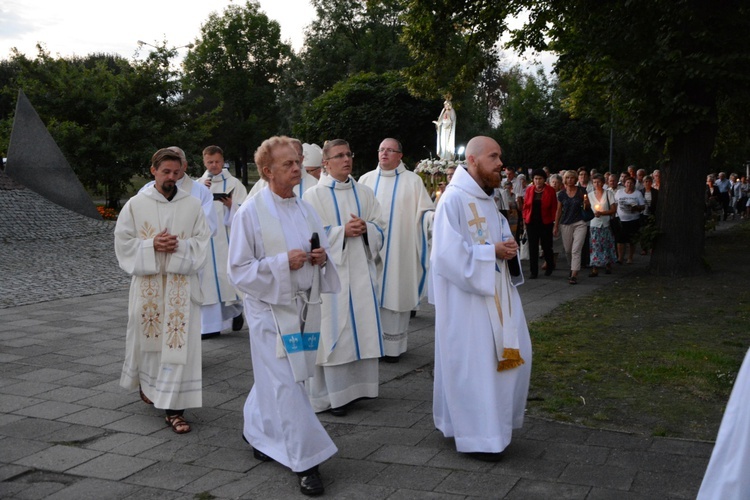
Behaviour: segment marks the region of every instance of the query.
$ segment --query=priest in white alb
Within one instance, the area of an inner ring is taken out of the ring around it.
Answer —
[[[337,449],[316,416],[310,404],[304,384],[314,371],[320,332],[320,292],[334,293],[341,289],[336,268],[330,261],[328,242],[321,221],[311,206],[298,198],[292,189],[300,180],[300,159],[288,137],[273,137],[264,141],[255,153],[255,162],[268,185],[255,196],[246,201],[236,215],[229,251],[229,276],[237,288],[244,293],[245,313],[248,319],[254,383],[244,406],[243,438],[252,446],[255,458],[264,461],[274,460],[296,472],[302,494],[315,495],[323,493],[324,487],[317,466],[335,454]]]
[[[331,248],[331,255],[339,273],[342,289],[340,293],[333,295],[324,294],[322,310],[321,339],[315,376],[307,383],[313,408],[318,412],[329,410],[336,416],[346,415],[348,404],[359,399],[377,397],[379,386],[379,358],[383,356],[383,344],[377,296],[379,254],[384,242],[385,223],[382,219],[380,206],[371,189],[358,183],[351,177],[353,156],[346,140],[336,139],[327,142],[323,149],[323,160],[328,175],[322,175],[318,185],[304,193],[304,199],[313,206],[324,223]]]
[[[383,216],[387,221],[384,247],[381,252],[383,267],[379,283],[379,299],[384,342],[384,361],[396,362],[407,349],[409,320],[411,311],[418,307],[426,282],[429,254],[429,235],[434,215],[434,205],[420,177],[407,169],[401,160],[403,155],[401,143],[394,138],[386,138],[381,143],[378,150],[379,165],[376,169],[363,175],[359,181],[373,190],[382,208]]]
[[[203,273],[202,282],[204,301],[201,310],[201,331],[203,339],[218,336],[224,330],[231,329],[235,332],[243,327],[241,299],[229,280],[227,274],[227,255],[232,223],[235,214],[247,196],[247,190],[240,180],[234,177],[225,166],[223,150],[217,146],[209,146],[203,149],[203,160],[206,170],[199,181],[208,187],[214,197],[213,206],[213,223],[217,229],[211,239],[207,263]]]
[[[435,425],[446,437],[453,437],[458,451],[482,460],[497,461],[511,440],[512,430],[522,426],[529,385],[532,352],[529,334],[517,286],[523,282],[518,255],[518,246],[505,219],[497,210],[492,191],[500,185],[502,166],[500,146],[490,137],[474,137],[466,146],[467,167],[459,167],[438,204],[434,221],[429,290],[430,301],[435,305],[435,355],[433,413]]]
[[[190,427],[183,417],[184,409],[202,406],[200,319],[201,292],[198,275],[205,262],[210,235],[199,200],[175,186],[182,169],[181,156],[169,149],[162,149],[153,154],[151,168],[156,183],[130,199],[119,214],[115,230],[115,250],[120,267],[132,277],[129,298],[129,315],[127,331],[125,360],[120,381],[122,387],[133,390],[140,388],[140,397],[146,403],[166,411],[166,421],[176,433],[189,433]]]

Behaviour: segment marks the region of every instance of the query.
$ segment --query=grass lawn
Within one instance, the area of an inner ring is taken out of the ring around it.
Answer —
[[[705,258],[711,272],[703,276],[687,278],[663,278],[643,274],[631,275],[589,297],[567,303],[543,318],[529,325],[534,353],[528,414],[595,427],[624,430],[653,435],[714,440],[735,378],[750,342],[750,223],[742,223],[729,230],[708,233]]]

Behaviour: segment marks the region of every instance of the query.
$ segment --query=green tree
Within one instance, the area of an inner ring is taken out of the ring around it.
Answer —
[[[746,35],[750,28],[750,6],[739,0],[729,0],[720,4],[697,0],[679,0],[671,2],[596,0],[516,0],[506,3],[476,2],[465,0],[446,2],[436,8],[431,0],[412,0],[407,16],[415,31],[410,43],[413,53],[421,58],[442,61],[442,55],[420,39],[430,40],[435,29],[446,29],[438,20],[461,18],[465,42],[482,48],[499,40],[499,20],[528,8],[529,22],[513,34],[512,43],[518,49],[554,50],[559,56],[556,66],[560,81],[567,94],[566,106],[576,115],[597,117],[602,123],[609,123],[663,152],[663,190],[660,197],[658,220],[659,237],[651,262],[652,271],[661,275],[685,275],[703,272],[703,189],[722,116],[719,102],[728,102],[730,107],[747,105],[745,97],[750,76],[750,41]],[[479,57],[471,57],[455,73],[472,81],[484,64]],[[423,79],[439,78],[439,66],[423,68]]]
[[[176,143],[195,133],[180,100],[180,86],[168,64],[175,51],[164,49],[153,52],[144,62],[132,64],[116,55],[93,54],[83,58],[53,58],[40,47],[36,59],[29,59],[17,52],[13,53],[12,62],[20,67],[15,79],[4,88],[4,94],[22,88],[37,111],[83,184],[90,189],[95,191],[103,187],[108,207],[117,208],[134,174],[145,173],[150,157],[157,148]]]
[[[509,165],[526,168],[550,167],[554,171],[584,166],[600,168],[602,158],[606,158],[609,138],[595,121],[590,119],[574,119],[562,108],[563,92],[554,81],[550,81],[542,70],[535,75],[525,73],[517,66],[502,73],[495,83],[502,91],[497,107],[497,117],[500,123],[494,135],[504,149],[504,162]]]
[[[496,64],[498,56],[496,42],[505,28],[506,2],[462,0],[406,0],[406,8],[402,16],[404,27],[402,41],[408,46],[415,63],[405,70],[410,91],[417,96],[443,95],[449,93],[456,95],[462,94],[473,88],[478,76],[486,69]]]
[[[404,68],[412,63],[407,47],[399,41],[403,26],[399,18],[403,1],[395,0],[376,2],[361,0],[311,0],[317,11],[317,19],[312,22],[306,32],[304,49],[301,55],[305,98],[312,99],[332,88],[335,83],[351,75],[361,72],[381,73]]]
[[[392,137],[402,141],[404,149],[404,161],[413,167],[415,162],[428,155],[428,151],[434,148],[435,129],[431,124],[442,105],[438,100],[428,101],[415,98],[409,94],[403,78],[396,71],[378,75],[371,73],[357,74],[344,81],[336,83],[333,88],[316,99],[306,108],[300,121],[295,125],[294,132],[296,136],[307,141],[322,144],[327,140],[342,138],[348,141],[357,158],[355,163],[356,177],[374,168],[378,161],[376,151],[383,138]]]
[[[256,147],[266,138],[279,132],[280,124],[277,97],[279,83],[292,54],[291,47],[281,41],[280,25],[262,13],[257,2],[248,1],[243,5],[229,5],[221,15],[213,12],[201,29],[201,36],[196,42],[194,49],[189,52],[184,63],[186,88],[195,96],[200,96],[204,112],[215,110],[216,127],[211,140],[224,149],[227,159],[233,159],[243,182],[247,183],[247,164]]]

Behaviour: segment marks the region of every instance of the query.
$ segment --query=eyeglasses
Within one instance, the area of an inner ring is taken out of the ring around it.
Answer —
[[[397,153],[401,153],[401,151],[392,149],[393,148],[380,148],[376,151],[379,153],[386,153],[390,154]]]
[[[342,159],[346,157],[350,158],[354,158],[354,153],[350,152],[345,152],[347,153],[340,153],[334,156],[328,157],[327,160],[332,160],[330,159],[338,160]]]

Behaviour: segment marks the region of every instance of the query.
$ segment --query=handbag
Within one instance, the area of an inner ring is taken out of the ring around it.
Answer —
[[[581,215],[584,222],[589,222],[594,219],[595,215],[593,211],[590,207],[586,210],[582,205],[581,210]]]
[[[528,236],[526,230],[523,231],[520,241],[519,258],[522,260],[529,260],[529,249]]]

